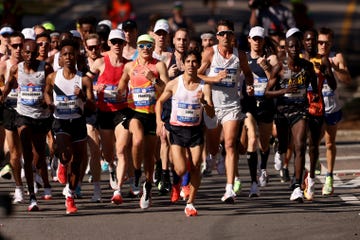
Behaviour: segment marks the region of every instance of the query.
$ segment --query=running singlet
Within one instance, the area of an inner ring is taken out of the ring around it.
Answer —
[[[226,69],[228,75],[218,83],[214,83],[212,86],[212,92],[213,100],[215,108],[221,108],[236,107],[240,106],[240,100],[238,90],[238,86],[242,84],[239,83],[240,79],[239,77],[240,73],[240,62],[238,56],[238,50],[235,48],[233,48],[233,53],[229,59],[224,58],[220,53],[218,49],[218,45],[213,46],[214,54],[207,76],[215,76],[222,70]]]
[[[109,112],[114,112],[123,109],[127,107],[126,94],[122,97],[118,99],[118,93],[117,89],[119,81],[122,75],[125,63],[118,67],[114,67],[111,63],[108,55],[105,55],[104,58],[105,68],[102,74],[98,78],[97,84],[103,84],[106,86],[104,91],[97,93],[97,106],[100,111]]]
[[[187,90],[184,85],[183,75],[178,77],[178,86],[176,91],[172,98],[172,106],[170,120],[170,125],[181,126],[197,126],[201,124],[202,118],[202,113],[203,109],[197,96],[198,92],[202,91],[204,84],[203,80],[196,89],[192,90]]]
[[[317,57],[312,57],[314,58],[310,58],[310,62],[312,62],[314,67],[315,72],[317,76],[318,92],[318,96],[319,96],[317,101],[313,101],[313,97],[314,95],[312,87],[310,82],[307,91],[307,95],[309,103],[309,114],[315,116],[323,116],[324,114],[324,104],[322,94],[322,89],[324,81],[325,80],[323,75],[318,67],[319,66],[321,65],[321,58]]]
[[[43,92],[46,82],[45,77],[45,62],[41,61],[39,64],[37,71],[29,74],[24,72],[24,62],[18,63],[18,80],[19,90],[18,94],[17,107],[17,112],[21,115],[37,119],[47,118],[51,115],[48,109],[43,107],[44,102]]]
[[[6,98],[5,105],[10,108],[16,109],[17,105],[18,92],[18,88],[14,88],[16,89],[11,89],[9,93]],[[12,66],[12,65],[9,58],[7,61],[6,59],[6,66],[5,81],[5,85],[8,80],[10,74],[10,70]]]
[[[63,75],[63,69],[61,69],[56,72],[55,82],[54,80],[53,98],[54,100],[55,110],[53,116],[57,119],[63,119],[67,120],[70,119],[74,119],[82,117],[84,108],[84,102],[75,95],[74,92],[75,86],[79,86],[81,89],[82,83],[82,77],[81,72],[78,71],[72,79],[65,79]]]
[[[154,59],[145,66],[139,64],[137,59],[133,62],[134,66],[130,75],[129,87],[128,102],[129,107],[135,111],[148,114],[155,113],[155,104],[158,97],[158,93],[156,91],[155,86],[150,80],[146,78],[143,74],[145,67],[151,70],[156,78],[158,78],[159,74],[156,69],[156,65],[158,60]]]
[[[337,88],[334,90],[332,90],[330,86],[328,84],[326,78],[324,81],[322,92],[324,100],[326,114],[329,114],[337,112],[342,109],[342,105],[339,98],[339,94]],[[335,58],[335,52],[331,52],[330,55],[329,59],[332,64],[333,61],[334,56]],[[333,76],[336,77],[336,75]]]
[[[289,69],[287,65],[283,63],[283,74],[278,84],[277,89],[286,89],[290,85],[296,85],[298,91],[291,93],[286,93],[281,97],[278,98],[277,104],[277,108],[279,112],[284,113],[291,113],[302,112],[307,111],[308,104],[307,97],[307,85],[309,80],[307,78],[308,76],[305,69],[303,68],[298,72],[293,72]]]

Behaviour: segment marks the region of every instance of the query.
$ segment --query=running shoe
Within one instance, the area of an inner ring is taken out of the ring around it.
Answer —
[[[197,210],[195,208],[193,205],[194,204],[187,204],[184,210],[185,213],[187,217],[193,216],[197,216],[198,214]]]
[[[152,187],[151,183],[147,182],[146,181],[143,185],[143,193],[139,203],[141,208],[144,209],[146,209],[150,207],[151,205],[151,187]]]
[[[118,188],[118,184],[116,176],[116,172],[114,171],[109,171],[109,182],[110,186],[113,190],[117,190]]]
[[[31,212],[35,211],[39,211],[39,208],[37,204],[37,200],[35,198],[31,198],[30,201],[30,203],[28,207],[28,211]]]
[[[189,183],[188,185],[184,186],[181,187],[180,198],[181,196],[183,200],[187,200],[189,198],[190,194],[191,187]]]
[[[281,182],[286,182],[290,181],[290,177],[288,168],[282,168],[280,172],[281,172]]]
[[[57,173],[57,178],[59,182],[59,183],[64,184],[68,183],[67,182],[67,166],[66,166],[61,163],[58,164]]]
[[[22,187],[18,188],[15,188],[15,191],[13,197],[13,203],[16,204],[23,203],[24,201],[24,192]]]
[[[260,192],[258,186],[259,185],[255,182],[253,182],[251,186],[249,194],[249,198],[259,197],[260,196]]]
[[[158,184],[159,195],[161,196],[165,195],[170,192],[171,185],[170,182],[162,181],[161,180]]]
[[[173,183],[171,192],[170,196],[170,200],[172,204],[173,203],[177,202],[180,198],[180,183],[179,183],[175,185]]]
[[[241,193],[242,185],[240,179],[241,178],[236,177],[234,181],[234,183],[233,190],[236,195],[239,195]]]
[[[274,156],[274,166],[275,170],[280,171],[282,168],[282,163],[281,154],[277,151]]]
[[[319,158],[316,162],[315,171],[315,175],[321,175],[321,164]]]
[[[70,197],[67,197],[66,200],[65,204],[66,208],[66,214],[72,214],[76,213],[78,209],[77,208],[74,201],[74,198]]]
[[[261,169],[260,171],[259,184],[261,187],[265,187],[269,181],[269,177],[267,173],[266,169]]]
[[[74,197],[77,199],[82,199],[82,190],[80,186],[78,185],[75,190]]]
[[[325,183],[323,186],[322,191],[322,195],[328,196],[333,194],[334,190],[333,185],[333,177],[329,176],[326,176]]]
[[[161,179],[162,169],[162,165],[161,160],[157,160],[155,164],[155,166],[153,180],[155,184],[155,186],[159,186],[158,185]]]
[[[51,188],[44,188],[43,196],[42,199],[45,200],[51,200],[52,198],[52,192]]]
[[[123,203],[123,200],[121,194],[119,190],[115,190],[113,194],[113,197],[111,199],[111,203],[118,205]]]
[[[310,176],[308,176],[305,180],[304,182],[305,184],[304,196],[306,200],[312,201],[314,199],[315,189],[315,179],[310,178]]]
[[[101,189],[100,184],[98,184],[94,183],[94,191],[93,195],[91,199],[92,202],[102,202],[101,193]]]
[[[11,166],[8,164],[6,164],[0,171],[0,176],[5,179],[10,180],[11,178]]]
[[[296,187],[293,191],[290,197],[291,202],[292,201],[296,201],[300,203],[303,202],[304,196],[302,191],[300,187]]]
[[[218,155],[217,153],[217,158],[215,159],[219,159],[217,161],[216,168],[219,175],[225,175],[226,173],[225,163],[225,159],[223,155],[222,156],[221,151],[219,151]]]
[[[109,165],[106,161],[102,161],[101,164],[101,168],[102,172],[108,172],[109,170]]]
[[[65,188],[64,186],[62,193],[64,197],[65,195],[65,199],[69,196],[71,195],[69,191],[69,185],[67,184],[66,183]]]
[[[229,204],[233,204],[235,200],[236,195],[234,191],[232,190],[227,190],[221,199],[221,201],[226,203]]]

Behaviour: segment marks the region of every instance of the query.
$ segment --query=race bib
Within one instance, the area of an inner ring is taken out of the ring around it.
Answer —
[[[137,106],[141,107],[146,106],[150,106],[154,104],[155,104],[156,99],[155,98],[155,90],[154,86],[150,86],[146,88],[134,88],[133,91],[133,97],[134,105]]]
[[[199,121],[201,112],[201,108],[200,104],[192,104],[182,103],[178,103],[177,116],[177,120],[184,123],[196,123]]]
[[[20,103],[24,105],[31,106],[37,105],[43,98],[42,88],[39,86],[21,86],[20,89]]]

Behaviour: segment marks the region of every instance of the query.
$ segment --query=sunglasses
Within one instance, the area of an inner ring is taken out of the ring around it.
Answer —
[[[151,49],[153,46],[153,44],[152,43],[148,43],[146,44],[138,44],[138,46],[140,49],[144,49],[146,46],[147,49]]]
[[[229,35],[227,36],[232,35],[235,33],[231,30],[227,30],[225,31],[221,31],[217,32],[218,37],[219,36],[222,36]]]
[[[45,47],[49,45],[49,43],[47,42],[37,42],[37,45],[41,47]]]
[[[19,44],[11,44],[11,47],[15,49],[20,48],[24,47],[23,46],[23,44],[21,43]]]
[[[120,39],[111,39],[110,41],[112,45],[116,45],[116,44],[120,45],[124,43],[124,40]]]
[[[319,46],[320,45],[324,45],[325,43],[326,46],[330,45],[329,41],[318,41]]]
[[[98,50],[99,49],[99,45],[93,45],[91,46],[87,46],[87,49],[90,51]]]

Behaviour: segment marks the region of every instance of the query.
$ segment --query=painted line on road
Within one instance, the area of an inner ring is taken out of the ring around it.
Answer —
[[[356,0],[352,0],[348,5],[346,11],[345,17],[342,26],[342,36],[340,40],[340,46],[345,49],[348,41],[348,38],[352,24],[352,17],[356,9]]]
[[[360,204],[360,201],[356,196],[348,194],[342,194],[344,195],[339,195],[339,196],[345,203],[352,204]]]

